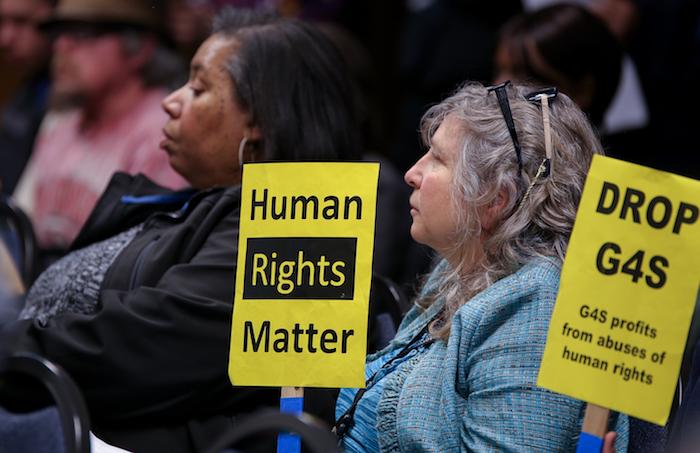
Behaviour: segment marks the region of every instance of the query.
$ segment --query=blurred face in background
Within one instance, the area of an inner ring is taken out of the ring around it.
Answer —
[[[11,66],[30,71],[38,69],[46,63],[50,53],[50,45],[48,39],[38,28],[38,24],[47,19],[53,9],[48,2],[43,0],[0,0],[0,54],[2,61]]]
[[[122,37],[119,33],[102,29],[98,26],[82,25],[65,26],[56,31],[53,44],[52,77],[53,102],[59,105],[93,102],[108,94],[118,93],[121,87],[137,78],[141,78],[139,71],[145,62],[142,56],[126,54]]]
[[[595,85],[590,74],[578,80],[568,78],[548,62],[533,42],[527,45],[527,58],[534,72],[527,72],[517,61],[510,52],[509,47],[506,43],[500,42],[497,47],[495,55],[495,76],[492,84],[498,84],[508,80],[530,83],[541,86],[555,86],[574,100],[584,111],[588,111],[592,103],[592,99],[595,93]]]
[[[214,13],[214,8],[211,2],[198,0],[170,0],[166,5],[166,22],[171,36],[178,48],[188,55],[192,55],[196,52],[197,48],[209,35],[212,23],[212,17]]]

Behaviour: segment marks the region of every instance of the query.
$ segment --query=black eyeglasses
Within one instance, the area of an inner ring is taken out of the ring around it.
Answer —
[[[108,34],[115,34],[130,30],[140,31],[143,27],[115,22],[97,22],[93,23],[77,20],[66,20],[64,21],[50,22],[42,24],[41,28],[49,39],[55,41],[61,36],[66,36],[77,41],[89,41]]]
[[[486,88],[488,92],[495,92],[497,97],[498,103],[508,129],[516,154],[518,165],[519,174],[522,174],[523,166],[521,153],[521,149],[517,135],[514,122],[511,111],[506,89],[506,86],[511,82],[508,80],[500,84]]]

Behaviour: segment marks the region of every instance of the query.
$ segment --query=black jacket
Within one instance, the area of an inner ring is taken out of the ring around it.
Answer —
[[[76,381],[84,393],[96,433],[108,442],[138,452],[157,451],[180,452],[201,451],[225,429],[230,429],[236,416],[266,406],[278,406],[280,389],[231,387],[227,374],[240,210],[240,187],[210,190],[192,195],[183,207],[180,202],[132,203],[124,203],[122,197],[161,194],[166,192],[144,177],[116,173],[75,242],[76,248],[104,239],[144,221],[144,228],[117,258],[104,277],[97,313],[89,315],[71,314],[59,317],[44,326],[28,320],[5,327],[1,341],[15,340],[14,349],[36,351],[63,366]],[[332,412],[333,400],[324,394],[323,403],[312,395],[307,397],[322,407],[306,410]],[[175,199],[191,194],[181,192]]]

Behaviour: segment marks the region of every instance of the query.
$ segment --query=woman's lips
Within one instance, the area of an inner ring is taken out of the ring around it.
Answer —
[[[164,137],[161,141],[159,145],[159,147],[169,153],[170,151],[170,144],[172,140],[171,136],[163,129],[162,132]]]

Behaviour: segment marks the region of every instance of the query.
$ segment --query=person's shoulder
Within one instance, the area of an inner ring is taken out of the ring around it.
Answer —
[[[38,132],[38,137],[49,136],[59,133],[65,134],[67,129],[69,132],[77,131],[80,118],[80,109],[70,109],[68,110],[52,110],[46,113],[43,119]]]
[[[535,289],[550,287],[558,288],[562,264],[558,259],[545,257],[539,257],[530,261],[508,277],[504,278],[506,282]]]
[[[196,194],[191,202],[193,206],[193,210],[199,212],[197,215],[208,217],[222,217],[237,218],[240,216],[241,192],[241,187],[238,185],[227,187],[219,187],[201,191]]]
[[[525,264],[516,271],[496,282],[460,307],[453,319],[452,331],[449,342],[458,345],[461,351],[471,351],[497,343],[508,343],[519,344],[525,339],[532,346],[541,347],[544,343],[551,315],[557,296],[560,266],[556,261],[539,258]]]
[[[489,293],[503,294],[518,299],[543,291],[549,292],[558,290],[559,280],[561,268],[561,264],[557,259],[543,257],[539,257],[531,260],[520,267],[512,273],[499,280],[485,290],[482,294],[486,296],[493,296]]]
[[[499,280],[464,304],[457,312],[460,321],[480,325],[505,322],[506,317],[513,319],[532,316],[540,317],[542,310],[549,312],[553,307],[558,290],[561,264],[556,260],[545,258],[536,258],[525,264],[515,271]]]

